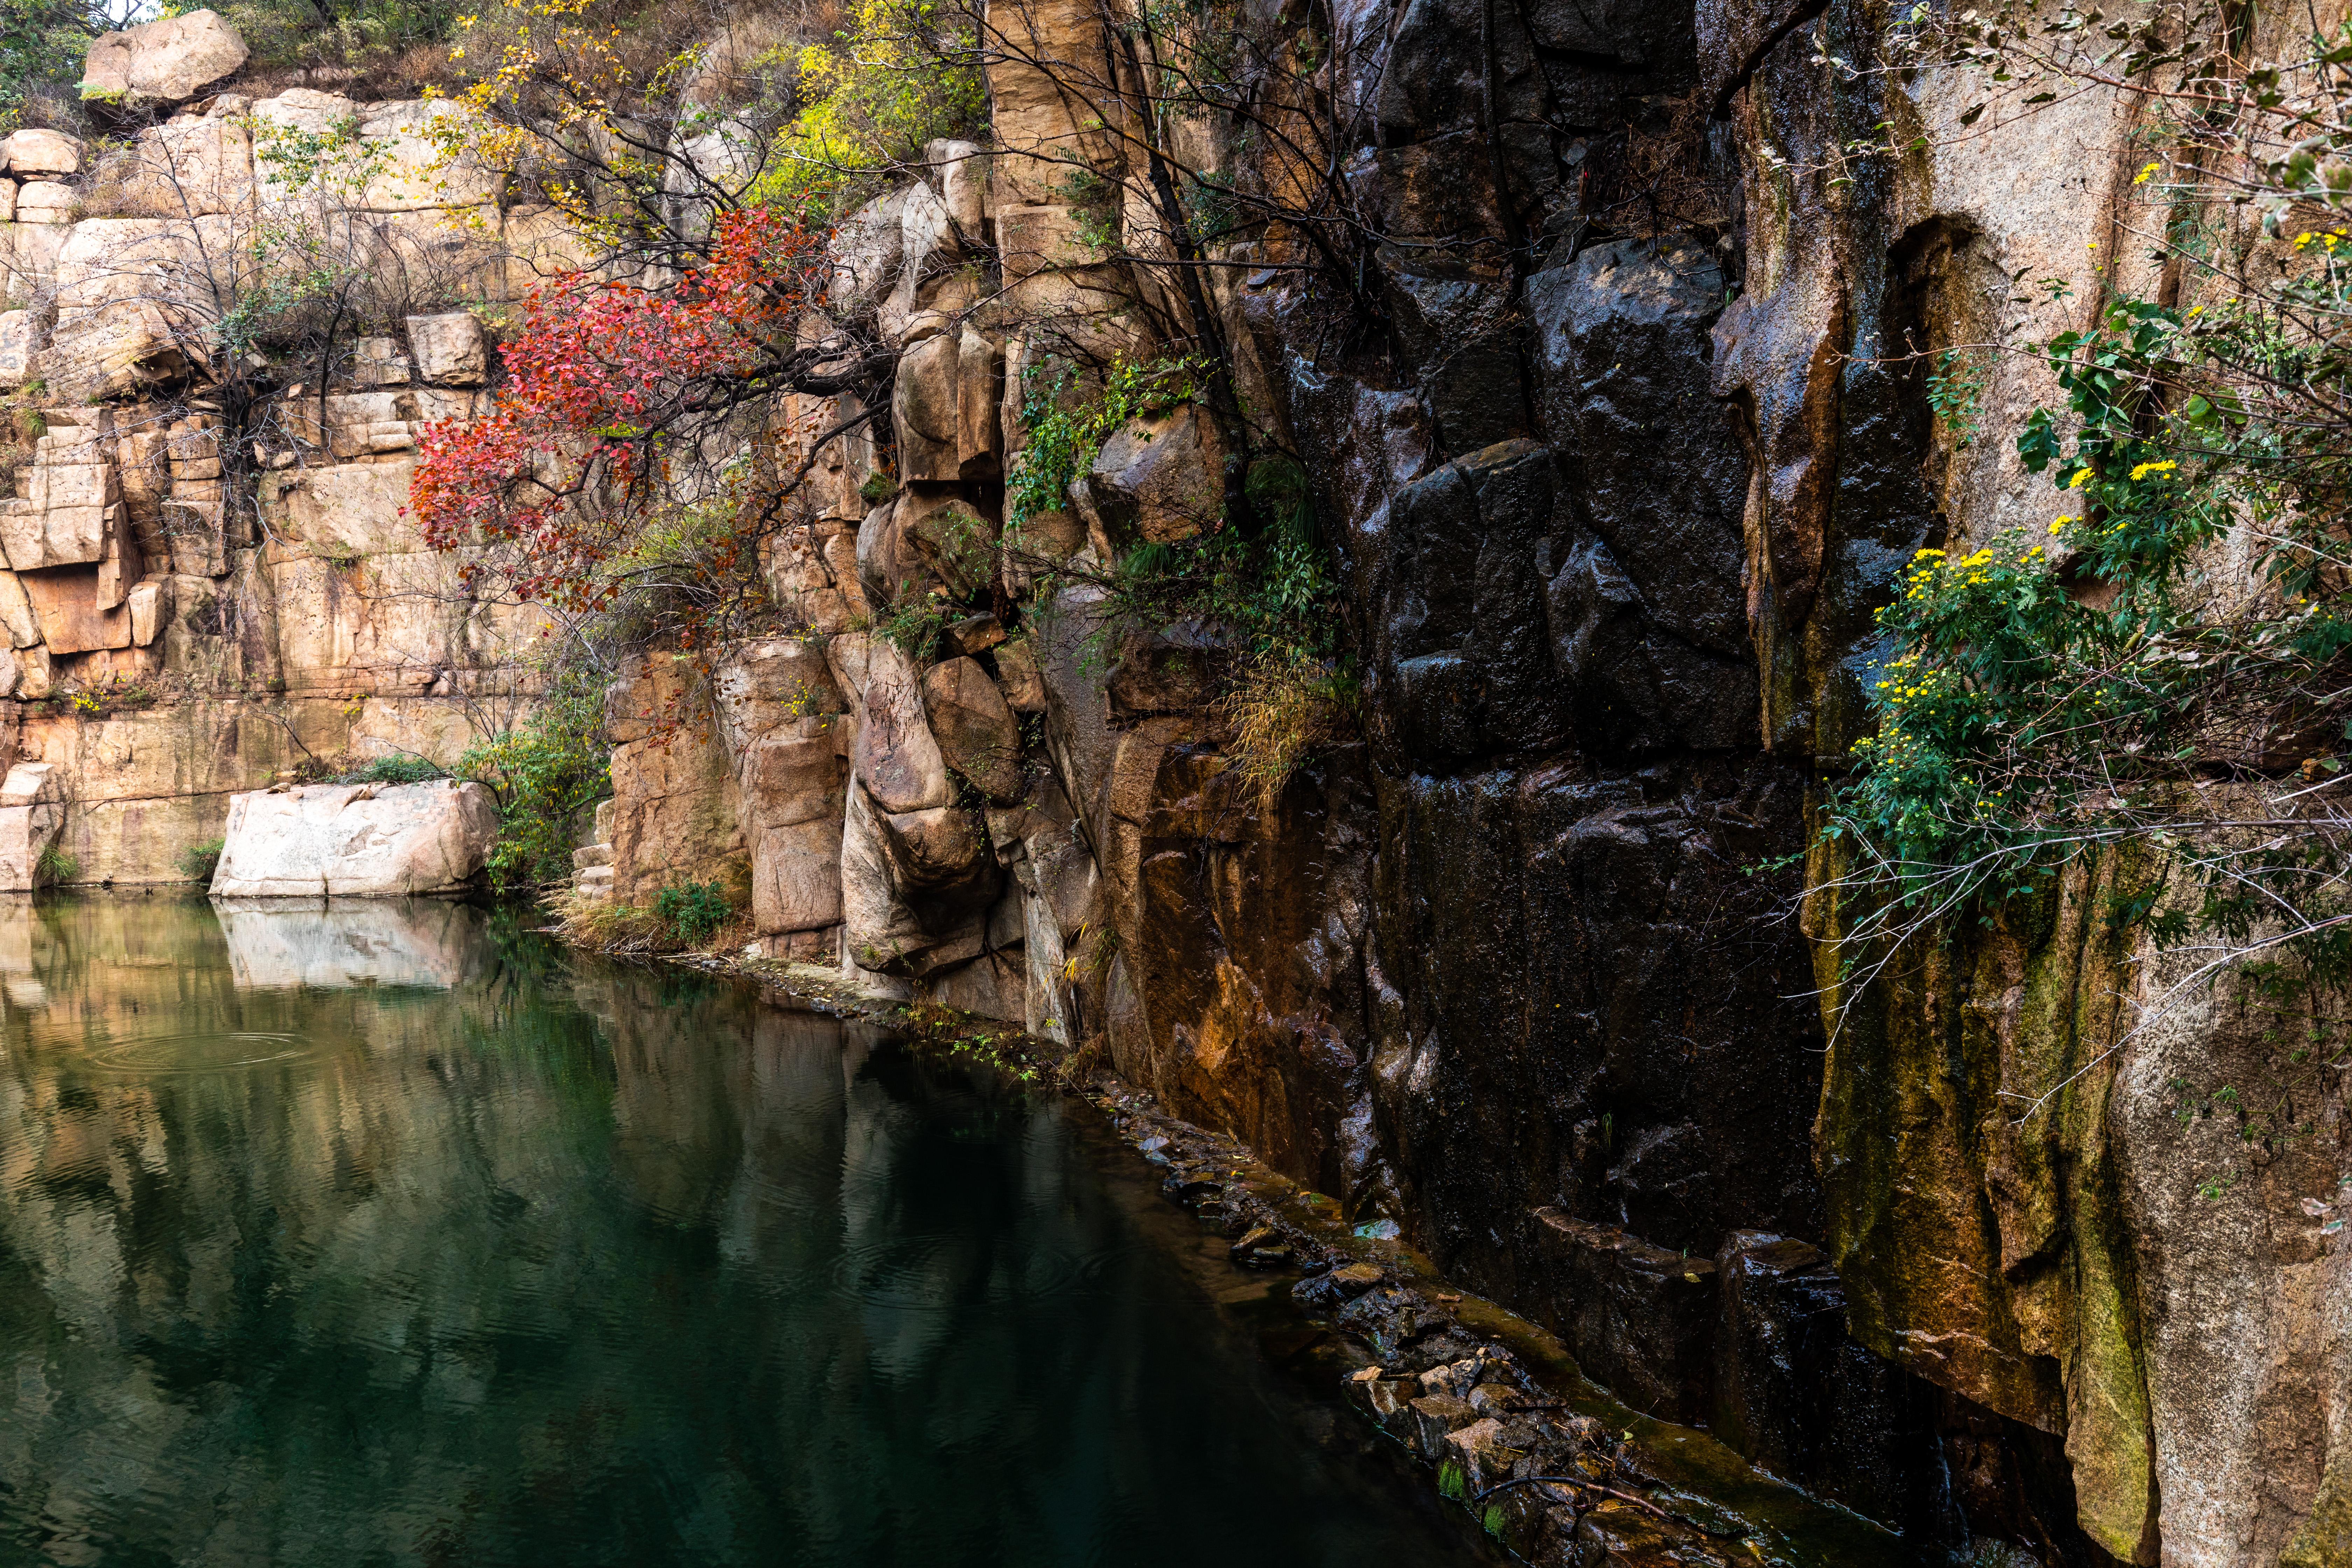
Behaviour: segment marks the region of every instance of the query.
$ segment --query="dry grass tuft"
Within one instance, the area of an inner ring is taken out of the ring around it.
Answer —
[[[1239,774],[1256,787],[1261,811],[1270,812],[1290,778],[1318,750],[1345,740],[1352,733],[1356,692],[1352,681],[1319,661],[1301,654],[1278,652],[1263,656],[1243,669],[1234,687],[1217,706],[1234,734],[1230,752]]]
[[[757,935],[747,910],[740,910],[701,942],[688,941],[672,920],[653,908],[583,898],[568,886],[548,895],[547,904],[557,916],[557,928],[568,942],[590,951],[615,957],[649,957],[688,952],[723,953],[737,951]]]

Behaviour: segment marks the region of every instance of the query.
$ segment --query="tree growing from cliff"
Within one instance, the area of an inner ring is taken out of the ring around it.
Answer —
[[[782,393],[830,393],[865,384],[864,360],[835,344],[804,342],[800,323],[822,292],[825,234],[767,211],[726,213],[716,223],[709,260],[660,289],[573,276],[528,300],[521,330],[502,350],[506,378],[488,416],[428,428],[410,501],[427,542],[438,549],[480,548],[471,571],[497,574],[516,595],[577,614],[607,608],[632,588],[660,586],[686,611],[689,637],[743,578],[744,552],[782,520],[798,475],[778,469],[766,427]]]

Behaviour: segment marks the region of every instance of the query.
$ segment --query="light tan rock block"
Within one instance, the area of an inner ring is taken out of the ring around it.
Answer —
[[[479,386],[487,378],[487,347],[479,321],[467,311],[407,318],[406,323],[417,378],[428,383],[458,386]]]
[[[71,175],[82,168],[83,144],[71,135],[47,129],[23,128],[0,140],[0,170],[21,180]]]
[[[159,577],[142,580],[128,592],[127,602],[131,622],[131,639],[134,647],[144,648],[155,643],[168,612],[169,579]]]
[[[85,99],[103,99],[134,110],[177,104],[197,97],[205,89],[233,75],[247,60],[248,49],[235,27],[210,9],[201,9],[99,37],[89,45],[80,92]]]
[[[9,645],[16,649],[28,647],[40,641],[39,628],[24,587],[13,571],[0,572],[0,630],[5,630]]]
[[[33,376],[39,346],[38,329],[34,312],[23,309],[0,312],[0,390],[12,390],[21,386]]]
[[[464,888],[478,876],[497,837],[499,816],[495,801],[484,785],[444,781],[401,786],[323,785],[237,795],[230,805],[224,850],[210,889],[215,897],[396,897],[449,892]]]
[[[20,225],[63,225],[70,222],[77,196],[71,186],[58,181],[35,180],[24,183],[16,190],[14,220]]]
[[[862,714],[854,757],[854,773],[883,812],[895,815],[946,806],[954,798],[944,759],[925,718],[919,672],[894,645],[877,637],[867,644]]]
[[[0,782],[0,891],[29,891],[37,886],[40,856],[54,843],[64,820],[64,783],[51,764],[42,762],[18,762]]]
[[[44,644],[52,655],[66,655],[131,647],[131,614],[123,607],[102,608],[99,601],[99,570],[94,566],[69,566],[38,571],[20,571],[16,574],[28,599]]]

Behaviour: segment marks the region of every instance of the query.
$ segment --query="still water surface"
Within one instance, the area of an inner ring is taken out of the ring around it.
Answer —
[[[1259,1355],[1259,1332],[1282,1321],[1262,1283],[1198,1267],[1203,1247],[1085,1113],[982,1070],[928,1063],[876,1030],[764,1006],[733,984],[580,963],[480,911],[431,903],[215,912],[202,902],[129,898],[0,907],[0,1563],[86,1565],[884,1564],[1454,1563],[1471,1560],[1460,1537],[1404,1487],[1318,1447],[1328,1415]]]

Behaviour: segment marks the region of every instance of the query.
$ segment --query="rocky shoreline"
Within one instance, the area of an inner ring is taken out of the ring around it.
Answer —
[[[1892,1562],[1901,1544],[1895,1534],[1766,1477],[1702,1432],[1636,1413],[1585,1376],[1552,1333],[1448,1281],[1386,1221],[1351,1226],[1338,1201],[1274,1171],[1237,1140],[1169,1114],[1157,1097],[1063,1046],[981,1016],[874,995],[814,965],[734,955],[668,954],[662,961],[755,984],[771,1005],[892,1026],[930,1047],[974,1058],[1085,1103],[1160,1175],[1161,1196],[1227,1238],[1232,1268],[1295,1276],[1288,1291],[1312,1331],[1293,1359],[1310,1355],[1328,1394],[1475,1530],[1528,1563],[1549,1565],[1668,1565]]]

